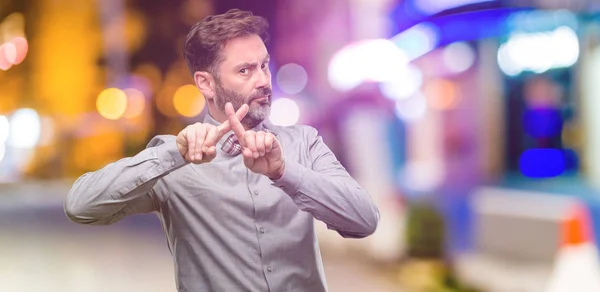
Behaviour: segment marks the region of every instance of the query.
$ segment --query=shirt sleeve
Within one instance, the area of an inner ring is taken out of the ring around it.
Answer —
[[[312,167],[307,167],[291,159],[285,159],[285,168],[283,176],[278,180],[273,182],[273,185],[280,188],[288,194],[301,210],[311,213],[316,219],[326,223],[329,229],[335,230],[344,237],[355,238],[361,238],[371,235],[376,229],[380,216],[379,211],[366,191],[350,175],[323,141],[314,128],[307,127],[305,134],[312,163]]]
[[[114,223],[126,216],[132,214],[153,212],[158,210],[160,203],[166,199],[155,193],[153,187],[160,178],[175,170],[187,164],[179,152],[175,143],[175,137],[168,135],[154,137],[143,151],[132,157],[125,158],[110,164],[99,170],[84,174],[75,181],[65,200],[64,206],[67,217],[74,222],[82,224],[105,225]]]

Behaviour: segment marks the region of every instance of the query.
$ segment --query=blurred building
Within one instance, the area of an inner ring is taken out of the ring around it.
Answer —
[[[470,200],[481,186],[527,190],[572,196],[584,201],[593,215],[600,215],[600,116],[595,111],[600,105],[598,67],[600,63],[600,7],[595,0],[381,0],[283,1],[201,0],[108,0],[104,1],[32,0],[0,2],[0,184],[31,180],[70,179],[142,150],[153,135],[178,133],[185,125],[201,120],[206,113],[204,97],[196,90],[181,54],[181,45],[190,25],[210,14],[220,13],[234,7],[252,10],[270,21],[273,82],[275,96],[271,121],[280,125],[307,124],[315,126],[348,170],[367,188],[382,210],[382,223],[375,236],[358,244],[376,258],[397,260],[410,248],[406,238],[407,211],[416,203],[425,202],[435,206],[445,219],[445,247],[454,252],[473,247],[473,208]],[[600,234],[600,216],[592,216],[593,233]]]

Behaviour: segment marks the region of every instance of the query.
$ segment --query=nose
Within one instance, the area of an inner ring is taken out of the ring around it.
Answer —
[[[270,83],[270,72],[267,70],[256,70],[258,71],[257,76],[255,87],[256,88],[268,87],[268,86]]]

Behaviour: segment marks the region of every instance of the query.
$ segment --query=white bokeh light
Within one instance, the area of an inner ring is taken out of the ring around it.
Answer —
[[[365,81],[380,82],[385,82],[393,80],[398,75],[402,74],[409,62],[408,58],[405,53],[392,42],[384,39],[378,39],[364,43],[357,52],[355,63],[359,60],[360,67],[355,68],[364,72],[364,77]]]
[[[19,109],[10,117],[10,132],[8,138],[8,145],[17,148],[33,148],[38,143],[41,132],[41,127],[40,118],[37,112],[32,109]]]
[[[350,90],[364,82],[387,82],[393,80],[405,70],[409,61],[407,55],[390,40],[382,39],[374,39],[353,44],[346,47],[336,53],[329,64],[328,72],[328,76],[330,83],[334,89],[341,91],[346,91]]]
[[[578,37],[575,31],[571,27],[563,26],[558,28],[554,31],[555,45],[558,47],[554,50],[557,52],[563,52],[554,56],[555,60],[556,66],[564,67],[568,67],[574,65],[577,61],[579,57],[580,52],[579,41]]]
[[[395,110],[397,116],[402,120],[406,122],[411,122],[416,121],[422,118],[425,114],[427,110],[427,102],[425,97],[420,91],[418,93],[406,99],[396,101]]]
[[[519,65],[514,62],[510,57],[508,53],[508,49],[506,44],[504,44],[499,47],[497,58],[498,64],[501,70],[506,74],[510,76],[515,76],[521,73],[521,69]]]
[[[270,121],[275,125],[282,126],[290,126],[294,125],[299,121],[300,115],[300,110],[298,104],[294,100],[287,98],[280,98],[273,101],[272,106],[270,117]]]
[[[348,91],[361,84],[363,80],[363,73],[356,67],[356,56],[357,44],[353,44],[343,48],[335,54],[329,63],[328,68],[328,80],[333,89],[340,91]]]
[[[446,68],[453,73],[459,73],[463,72],[467,70],[474,64],[475,60],[475,53],[473,49],[467,44],[463,42],[457,42],[449,45],[443,50],[442,55],[443,61]]]
[[[6,146],[2,143],[0,143],[0,162],[4,159],[6,152]]]
[[[504,73],[511,76],[515,76],[525,71],[529,71],[537,73],[541,73],[554,68],[560,68],[569,67],[575,64],[579,57],[580,50],[579,41],[575,31],[571,28],[566,26],[562,26],[551,32],[537,33],[519,33],[511,35],[508,41],[500,46],[497,57],[499,66]]]
[[[391,41],[403,51],[409,59],[410,62],[430,52],[435,49],[439,42],[439,29],[435,25],[425,22],[424,23],[420,23],[400,33],[392,38]]]
[[[297,94],[301,92],[306,87],[308,80],[307,72],[302,66],[294,63],[290,63],[282,66],[278,71],[276,77],[278,87],[285,93],[291,95]]]
[[[4,145],[8,138],[10,130],[9,122],[6,116],[0,115],[0,145]]]
[[[404,71],[400,73],[392,80],[388,82],[384,82],[379,85],[381,93],[388,99],[397,100],[407,98],[413,95],[421,88],[423,80],[423,75],[420,69],[414,65],[409,64]]]
[[[413,162],[411,161],[407,162],[399,177],[400,183],[415,191],[429,192],[436,189],[443,182],[444,176],[444,169],[443,165],[440,165],[434,161],[429,161],[417,161]]]

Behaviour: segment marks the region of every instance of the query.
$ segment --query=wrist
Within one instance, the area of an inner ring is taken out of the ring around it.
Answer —
[[[285,162],[282,162],[280,167],[278,167],[278,169],[272,173],[266,176],[269,177],[272,181],[276,181],[282,178],[285,171]]]

